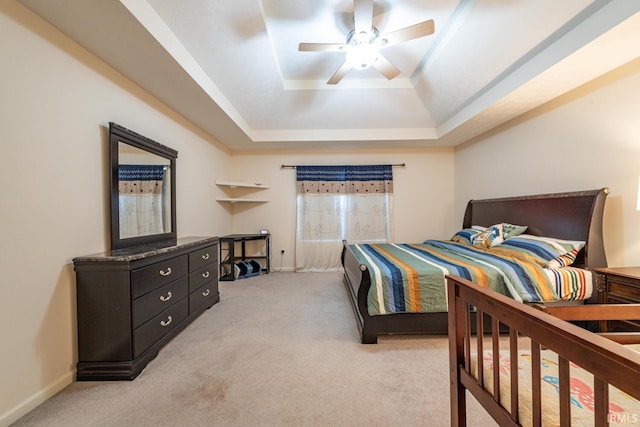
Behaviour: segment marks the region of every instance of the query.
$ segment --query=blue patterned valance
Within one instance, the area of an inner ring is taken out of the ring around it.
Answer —
[[[161,165],[119,165],[118,177],[119,181],[162,181],[164,178],[164,172],[165,166]]]
[[[119,165],[119,171],[118,175],[119,179],[118,186],[120,195],[161,195],[163,191],[163,183],[165,170],[165,166],[161,165]]]
[[[392,165],[354,165],[352,166],[296,166],[296,188],[298,194],[312,193],[376,194],[393,192]]]

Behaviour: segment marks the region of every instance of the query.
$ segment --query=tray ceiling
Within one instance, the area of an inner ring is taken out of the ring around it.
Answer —
[[[457,145],[640,56],[640,3],[622,0],[600,1],[576,0],[462,0],[381,0],[374,3],[374,24],[382,34],[433,18],[436,33],[384,49],[382,54],[401,70],[400,76],[388,81],[374,69],[350,71],[338,85],[325,84],[344,61],[344,52],[298,52],[299,42],[343,43],[353,26],[353,0],[189,0],[179,2],[168,0],[18,0],[232,150],[432,147]]]

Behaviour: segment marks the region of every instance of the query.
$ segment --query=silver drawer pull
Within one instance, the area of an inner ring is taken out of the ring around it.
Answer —
[[[204,254],[200,257],[204,260],[208,260],[210,257],[209,253],[205,253],[207,254]]]
[[[160,300],[164,302],[165,302],[171,299],[172,298],[172,294],[171,291],[168,291],[166,296],[162,295],[160,296]]]
[[[172,321],[172,316],[168,316],[167,321],[162,321],[160,322],[161,326],[165,327],[169,325]]]
[[[208,271],[205,272],[200,275],[204,278],[208,278],[210,276],[210,272]]]
[[[208,288],[207,290],[202,292],[202,295],[205,297],[209,295],[210,294],[210,290]]]
[[[164,270],[160,270],[159,274],[163,276],[169,276],[172,272],[171,267],[168,267],[166,271]]]

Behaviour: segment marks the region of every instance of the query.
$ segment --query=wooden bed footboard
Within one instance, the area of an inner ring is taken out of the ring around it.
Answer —
[[[364,302],[370,286],[370,278],[366,266],[358,262],[358,261],[346,240],[343,240],[343,248],[341,256],[344,270],[344,276],[343,280],[356,318],[356,321],[359,332],[362,336],[362,342],[366,344],[364,335],[364,320],[362,312],[367,318],[366,305],[363,310],[360,306],[360,303],[363,299],[359,297],[359,294],[364,294]],[[373,337],[373,343],[377,342],[377,337]],[[366,341],[372,341],[370,336]]]
[[[368,268],[359,262],[346,240],[343,240],[342,263],[344,270],[344,276],[343,281],[347,290],[354,313],[361,340],[362,344],[376,344],[379,334],[447,334],[447,312],[427,313],[399,313],[371,316],[368,312],[368,295],[371,284],[371,280]]]
[[[576,365],[593,375],[593,426],[607,426],[611,421],[620,422],[610,414],[609,384],[640,401],[640,354],[604,337],[581,328],[553,315],[518,302],[456,276],[447,276],[449,321],[450,381],[451,426],[466,426],[466,389],[471,393],[499,425],[543,425],[541,362],[541,349],[547,349],[557,354],[558,376],[557,390],[559,426],[571,426],[571,399],[572,387],[570,374]],[[567,320],[632,319],[640,317],[640,305],[633,307],[598,306],[594,311],[593,306],[586,305],[581,307],[562,308],[551,311]],[[527,351],[530,355],[530,390],[523,396],[519,381],[524,382],[518,363],[519,345],[523,345],[523,337],[529,337]],[[509,361],[507,391],[509,403],[503,403],[500,382],[505,380],[498,369],[493,369],[492,376],[485,371],[486,350],[490,350],[493,359],[488,362],[494,367],[499,366],[499,359],[504,352]],[[519,411],[521,399],[527,399],[531,409],[531,419],[522,419]],[[479,331],[484,329],[484,321],[491,324],[491,336],[472,336],[472,323]],[[640,411],[621,415],[627,421],[640,420]],[[504,325],[509,332],[502,337],[498,331]],[[491,391],[487,385],[487,375],[492,380]],[[475,320],[470,316],[473,309],[476,313]],[[473,360],[477,361],[472,370]]]

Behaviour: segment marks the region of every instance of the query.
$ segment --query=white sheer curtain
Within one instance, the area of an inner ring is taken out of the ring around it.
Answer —
[[[124,238],[144,236],[164,232],[163,206],[164,202],[164,165],[119,165],[119,211],[120,237]]]
[[[357,243],[387,242],[392,240],[392,228],[393,186],[391,165],[365,165],[361,166],[297,166],[297,212],[296,271],[338,271],[341,266],[340,257],[342,249],[342,240]]]

